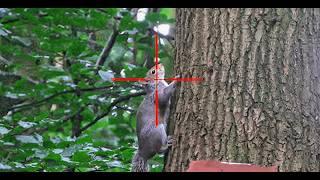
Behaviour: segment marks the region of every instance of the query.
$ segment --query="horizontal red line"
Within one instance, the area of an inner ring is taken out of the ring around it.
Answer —
[[[112,81],[117,82],[126,82],[135,81],[133,82],[138,81],[146,81],[146,78],[112,78]]]
[[[165,79],[157,78],[159,79],[154,78],[153,80],[162,80],[177,81],[188,82],[199,81],[203,81],[204,79],[205,78],[200,78],[196,77],[194,78],[163,78]],[[141,81],[152,80],[152,78],[112,78],[112,81],[117,82],[132,82]]]

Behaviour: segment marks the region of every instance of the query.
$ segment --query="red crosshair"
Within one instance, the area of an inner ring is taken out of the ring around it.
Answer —
[[[156,127],[158,126],[159,122],[158,116],[159,112],[159,102],[158,89],[157,85],[159,80],[167,80],[171,81],[176,80],[174,81],[193,82],[198,82],[203,80],[203,78],[194,77],[192,78],[166,78],[162,79],[158,78],[158,71],[159,67],[158,66],[159,62],[158,57],[158,53],[159,41],[158,34],[159,33],[155,32],[155,58],[156,74],[155,72],[156,78],[154,79],[155,81],[156,86],[155,93],[155,117],[156,117],[155,121]],[[112,78],[112,81],[115,82],[133,82],[142,81],[146,81],[146,78]]]

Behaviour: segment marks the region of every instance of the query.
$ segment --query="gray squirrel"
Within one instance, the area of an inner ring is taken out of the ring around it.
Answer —
[[[146,96],[144,98],[137,111],[136,119],[137,119],[136,127],[138,142],[138,150],[134,156],[132,162],[132,172],[148,172],[149,170],[147,161],[151,158],[158,153],[164,153],[172,144],[173,139],[169,136],[167,136],[166,129],[167,124],[170,110],[170,100],[173,93],[175,89],[177,81],[173,81],[169,84],[164,80],[158,80],[158,90],[159,108],[158,113],[159,123],[156,128],[155,121],[155,89],[156,83],[154,79],[156,78],[156,65],[147,72],[146,81],[142,82],[146,92]],[[157,73],[159,79],[164,79],[165,73],[164,67],[162,64],[158,64],[158,69]]]

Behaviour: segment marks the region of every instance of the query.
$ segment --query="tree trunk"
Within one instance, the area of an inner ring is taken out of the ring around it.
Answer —
[[[186,171],[190,162],[194,160],[213,160],[249,163],[266,166],[278,165],[280,171],[320,171],[320,124],[319,120],[320,106],[320,9],[176,9],[176,46],[175,71],[183,77],[202,77],[206,79],[202,82],[196,83],[182,82],[177,89],[170,117],[170,126],[174,135],[175,141],[168,155],[165,166],[165,171]]]

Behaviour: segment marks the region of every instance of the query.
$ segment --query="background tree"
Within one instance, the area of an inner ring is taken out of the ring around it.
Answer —
[[[320,123],[319,119],[320,107],[320,41],[320,9],[176,9],[176,43],[174,67],[183,77],[198,76],[204,77],[205,81],[200,84],[182,83],[176,92],[176,99],[171,116],[170,128],[176,140],[168,156],[165,171],[185,171],[192,160],[212,159],[244,163],[252,163],[267,166],[278,165],[280,171],[320,171]]]

